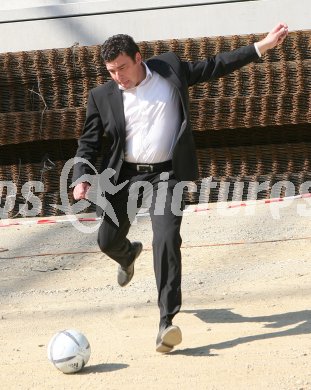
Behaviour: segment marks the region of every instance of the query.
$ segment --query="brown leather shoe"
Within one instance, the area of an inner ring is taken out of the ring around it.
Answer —
[[[156,351],[159,352],[164,353],[169,352],[177,345],[181,343],[182,339],[182,335],[181,331],[179,327],[171,324],[170,324],[163,327],[161,327],[158,334],[156,341]]]
[[[131,280],[133,278],[134,272],[134,264],[136,259],[138,258],[142,251],[143,247],[142,243],[135,241],[131,243],[132,247],[132,251],[135,253],[134,258],[132,262],[129,266],[125,267],[120,266],[119,264],[117,277],[118,283],[121,287],[125,287]]]

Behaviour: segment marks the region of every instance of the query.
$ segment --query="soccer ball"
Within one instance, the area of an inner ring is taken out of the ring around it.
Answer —
[[[73,329],[67,329],[69,330],[64,330],[57,333],[51,338],[47,348],[48,358],[56,368],[66,374],[78,372],[86,365],[89,359],[91,351],[90,345],[86,337],[81,333]]]

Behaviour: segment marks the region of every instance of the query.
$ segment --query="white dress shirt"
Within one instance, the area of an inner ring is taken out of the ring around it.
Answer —
[[[254,44],[256,52],[257,52],[257,54],[259,57],[260,59],[262,56],[262,55],[258,47],[256,41]]]
[[[137,86],[130,89],[125,89],[120,86],[118,87],[122,89],[124,108],[126,131],[125,161],[135,163],[156,163],[171,160],[178,133],[181,125],[181,102],[176,88],[156,72],[152,72],[144,62],[143,64],[146,69],[146,78]],[[262,56],[255,42],[255,49],[259,57]]]
[[[181,103],[178,90],[156,72],[152,72],[145,63],[146,73],[146,78],[136,87],[129,89],[123,89],[121,86],[123,96],[126,132],[125,161],[135,163],[156,163],[171,160],[173,151],[179,130],[181,126]]]

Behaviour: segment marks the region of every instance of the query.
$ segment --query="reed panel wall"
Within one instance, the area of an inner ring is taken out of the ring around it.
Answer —
[[[197,150],[201,178],[196,184],[198,192],[187,191],[186,198],[188,203],[215,201],[224,196],[222,183],[229,183],[229,200],[237,196],[244,200],[251,195],[248,190],[250,183],[269,183],[268,187],[257,195],[258,199],[270,197],[274,184],[283,180],[289,180],[294,184],[295,194],[299,193],[301,184],[311,179],[310,161],[311,155],[311,30],[291,32],[284,44],[270,51],[260,60],[223,78],[191,87],[189,91],[191,118]],[[37,195],[42,202],[41,217],[60,213],[52,205],[60,202],[59,177],[65,162],[74,156],[85,118],[85,110],[89,89],[108,80],[108,75],[100,56],[100,45],[85,47],[74,46],[70,48],[0,54],[0,181],[13,181],[17,186],[16,203],[8,215],[12,217],[18,215],[20,206],[25,202],[21,192],[22,186],[26,181],[41,180],[44,184],[44,191]],[[229,50],[260,40],[262,35],[252,35],[146,42],[139,43],[143,57],[147,58],[172,49],[184,60],[193,61],[206,58],[224,50]],[[203,188],[202,179],[208,177],[217,183],[217,188],[210,190]],[[237,194],[233,187],[236,182],[244,182],[243,192]],[[0,208],[6,203],[6,193],[4,188]],[[104,141],[104,149],[109,146]]]

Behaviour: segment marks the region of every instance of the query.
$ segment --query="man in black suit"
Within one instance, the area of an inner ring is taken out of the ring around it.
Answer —
[[[102,160],[101,172],[110,167],[115,173],[112,179],[113,185],[124,183],[123,188],[108,198],[118,220],[118,224],[105,214],[98,233],[98,243],[101,250],[118,263],[118,284],[125,287],[131,280],[134,273],[134,264],[142,250],[142,244],[138,242],[131,242],[126,238],[137,209],[146,193],[138,189],[143,185],[150,197],[150,211],[153,233],[153,249],[154,267],[157,285],[160,316],[159,330],[156,341],[156,351],[161,352],[168,352],[181,342],[182,336],[180,328],[172,323],[173,317],[179,312],[181,305],[181,246],[180,227],[182,218],[180,197],[174,195],[180,181],[191,181],[198,178],[198,169],[194,142],[190,124],[188,87],[198,83],[221,77],[257,59],[268,50],[283,42],[288,32],[287,24],[280,23],[263,39],[257,43],[228,52],[220,53],[204,61],[190,62],[181,61],[172,51],[165,53],[143,62],[138,46],[131,37],[122,34],[111,37],[102,46],[102,57],[112,80],[91,90],[88,101],[85,125],[76,156],[93,163],[101,149],[103,135],[108,138],[110,149]],[[74,187],[74,196],[76,200],[86,198],[91,183],[83,181]],[[92,173],[88,164],[79,163],[74,166],[73,181],[78,180],[82,175]],[[104,192],[105,182],[101,188]]]

